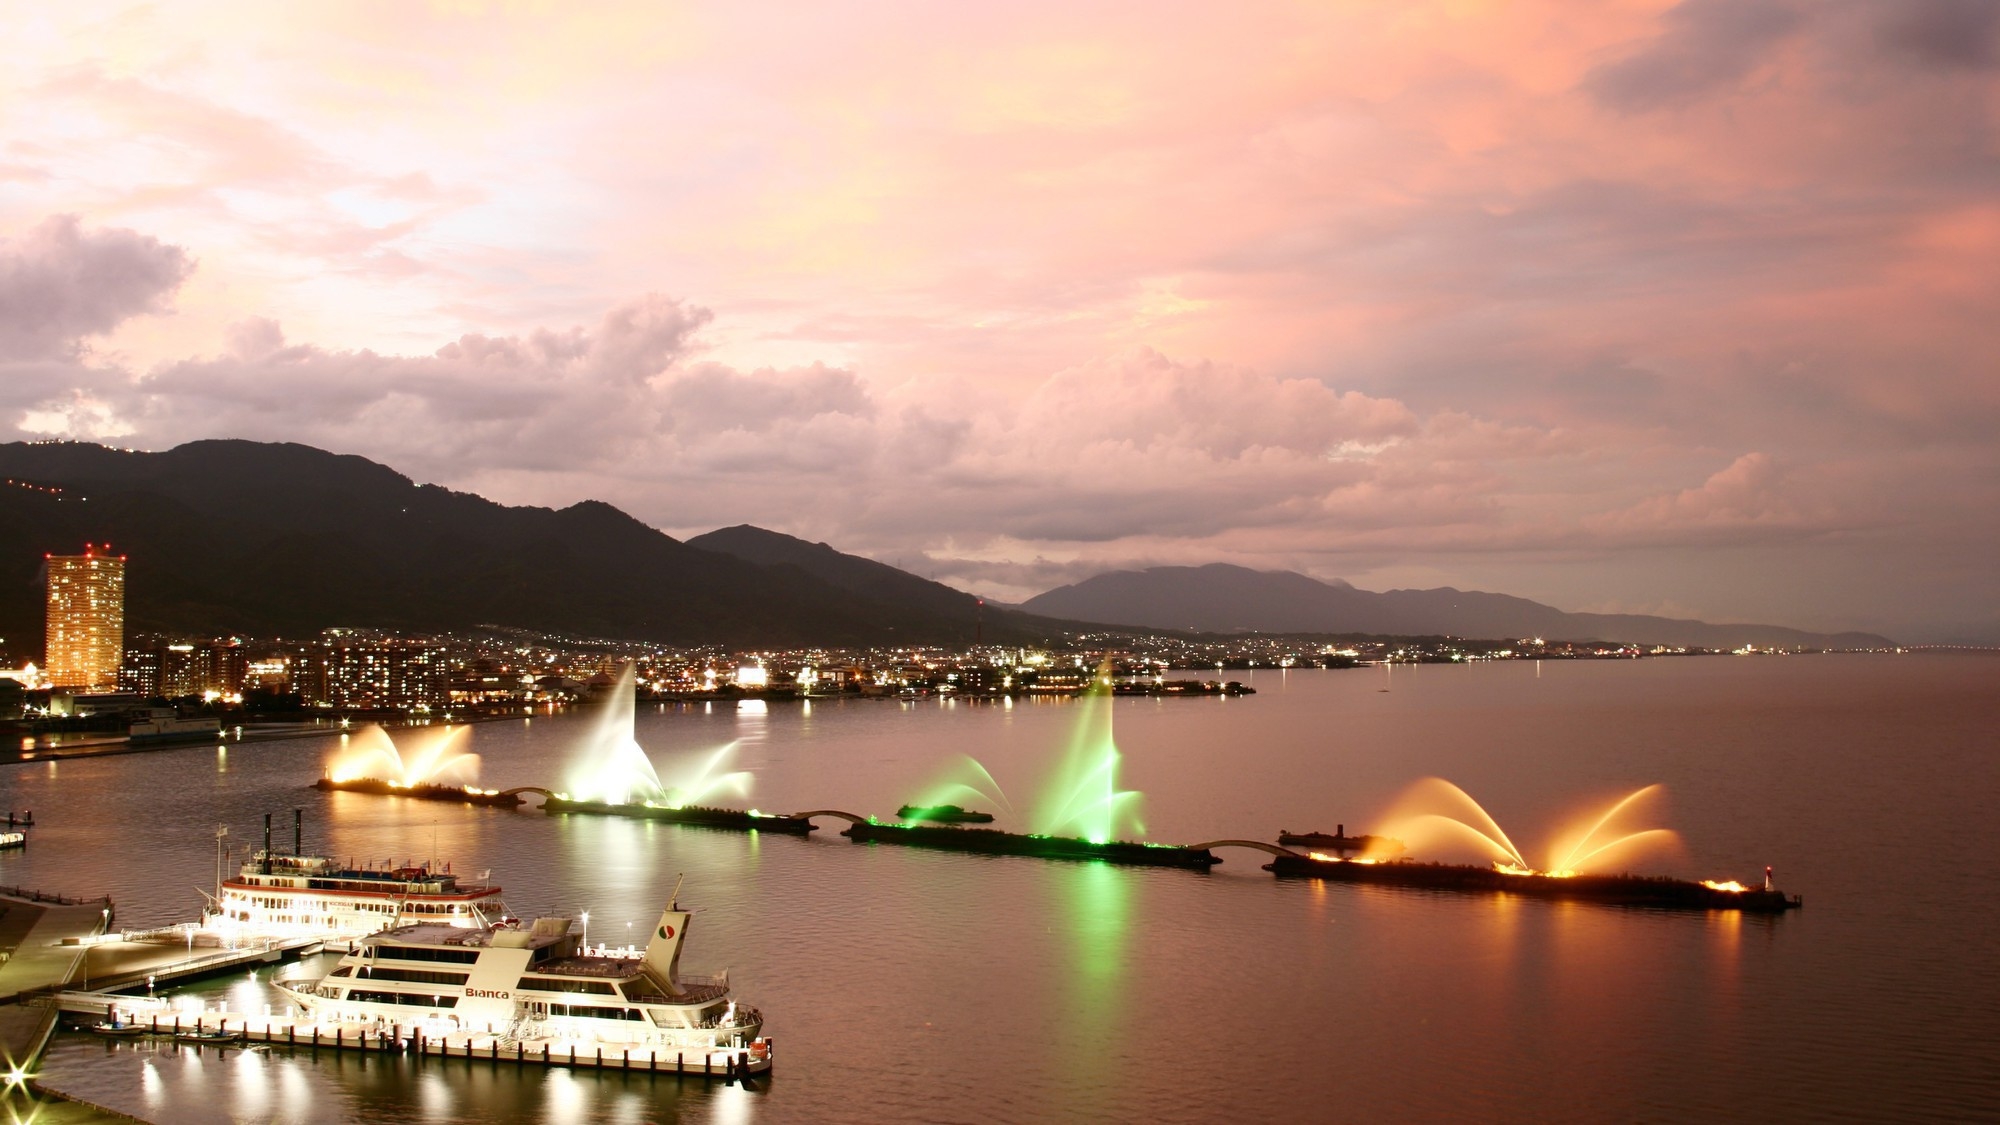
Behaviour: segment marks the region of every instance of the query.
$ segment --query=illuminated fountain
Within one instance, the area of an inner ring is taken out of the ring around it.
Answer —
[[[479,772],[480,757],[464,749],[470,738],[469,725],[406,732],[407,755],[380,725],[370,724],[342,738],[343,748],[335,755],[316,787],[322,789],[470,803],[510,806],[521,803],[517,795],[480,788],[473,783]]]
[[[1679,839],[1670,829],[1652,828],[1611,835],[1605,830],[1639,801],[1663,791],[1658,784],[1643,786],[1613,803],[1581,829],[1559,839],[1550,852],[1553,861],[1546,868],[1536,869],[1484,808],[1460,787],[1441,778],[1426,778],[1410,787],[1389,817],[1391,831],[1418,845],[1442,837],[1468,842],[1491,854],[1497,869],[1509,874],[1568,878],[1581,874],[1587,865],[1640,844],[1672,844]],[[1363,858],[1386,858],[1378,855],[1367,855]]]
[[[542,805],[546,813],[586,813],[632,817],[705,827],[804,834],[815,827],[807,820],[747,810],[713,807],[701,803],[724,794],[747,797],[751,775],[746,771],[725,771],[723,767],[737,750],[734,741],[698,759],[665,782],[635,736],[636,692],[633,667],[628,663],[605,700],[587,737],[577,766],[570,775],[568,792],[549,794]]]
[[[1137,819],[1138,792],[1116,789],[1117,772],[1121,757],[1113,737],[1113,698],[1107,688],[1089,691],[1080,698],[1081,713],[1067,754],[1051,784],[1036,826],[1044,835],[1073,835],[1100,845],[1118,836],[1126,823],[1134,836],[1145,831]]]
[[[1319,852],[1279,856],[1265,868],[1280,875],[1453,891],[1498,891],[1550,898],[1584,899],[1621,905],[1781,912],[1801,904],[1771,888],[1768,877],[1760,890],[1733,880],[1692,882],[1670,878],[1587,873],[1586,867],[1639,844],[1657,844],[1678,839],[1670,830],[1651,828],[1619,833],[1610,826],[1641,800],[1660,791],[1659,785],[1648,785],[1620,799],[1559,842],[1551,853],[1555,858],[1547,870],[1533,868],[1499,825],[1470,795],[1448,781],[1431,777],[1414,785],[1396,805],[1389,830],[1415,844],[1448,840],[1470,843],[1494,857],[1487,866],[1413,862],[1367,853],[1351,859]]]
[[[1116,840],[1122,831],[1143,832],[1136,818],[1137,793],[1116,789],[1118,753],[1111,736],[1111,696],[1107,680],[1083,696],[1077,730],[1051,788],[1048,800],[1035,821],[1042,832],[1020,833],[933,824],[886,824],[837,812],[852,823],[843,834],[853,839],[974,853],[1028,856],[1049,859],[1098,860],[1122,864],[1204,869],[1220,861],[1209,849]]]
[[[610,693],[603,701],[570,778],[570,793],[579,801],[621,805],[664,802],[666,791],[651,761],[635,738],[636,690],[633,665],[626,664]]]

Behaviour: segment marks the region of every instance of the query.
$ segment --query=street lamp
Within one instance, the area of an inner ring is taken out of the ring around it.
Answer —
[[[589,912],[584,910],[581,914],[582,932],[582,940],[583,944],[587,949],[588,943],[588,930]]]

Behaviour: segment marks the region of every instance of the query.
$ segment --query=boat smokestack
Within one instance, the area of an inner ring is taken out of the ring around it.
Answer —
[[[682,996],[683,990],[678,982],[678,960],[691,916],[689,912],[679,909],[677,901],[670,901],[657,924],[644,952],[644,960],[662,980],[671,995]]]
[[[302,837],[302,829],[303,813],[301,808],[295,808],[294,833],[294,856],[303,856]]]
[[[271,861],[270,857],[272,830],[272,814],[266,813],[264,817],[264,837],[263,856],[261,868],[261,872],[267,875],[271,873]]]

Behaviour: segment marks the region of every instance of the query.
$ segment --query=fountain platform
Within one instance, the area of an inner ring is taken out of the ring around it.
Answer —
[[[805,835],[818,828],[807,818],[734,809],[691,805],[675,808],[638,804],[614,804],[602,802],[573,800],[551,795],[544,799],[542,811],[551,815],[570,813],[624,817],[661,821],[683,825],[727,830],[769,832]]]
[[[1099,860],[1117,864],[1205,869],[1222,861],[1206,848],[1121,841],[1099,843],[1077,838],[1005,832],[993,829],[950,827],[922,824],[883,824],[856,820],[842,834],[858,841],[877,842],[981,854],[1012,855],[1065,860]]]
[[[329,777],[321,777],[313,787],[325,791],[339,791],[427,800],[512,808],[522,804],[523,800],[517,791],[501,791],[485,790],[474,787],[425,782],[407,786],[377,778],[362,778],[337,781]]]
[[[1275,857],[1264,869],[1282,877],[1311,878],[1362,884],[1475,893],[1508,893],[1540,898],[1590,901],[1608,904],[1660,908],[1780,913],[1803,906],[1799,897],[1754,887],[1736,890],[1666,877],[1580,874],[1560,876],[1537,873],[1514,873],[1490,867],[1417,862],[1406,860],[1376,863],[1330,857],[1293,855]]]

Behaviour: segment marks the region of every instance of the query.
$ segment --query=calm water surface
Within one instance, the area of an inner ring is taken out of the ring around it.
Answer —
[[[155,1122],[312,1121],[1270,1120],[1823,1118],[1954,1119],[2000,1115],[1999,818],[2000,660],[1946,656],[1673,659],[1255,674],[1255,697],[1115,701],[1122,788],[1136,789],[1149,839],[1271,838],[1281,828],[1368,827],[1414,779],[1437,774],[1465,786],[1534,858],[1558,823],[1647,782],[1667,787],[1649,820],[1678,830],[1682,846],[1632,863],[1648,871],[1750,880],[1768,862],[1807,908],[1781,918],[1683,914],[1274,880],[1240,849],[1210,875],[856,846],[828,827],[811,839],[748,836],[606,819],[481,810],[307,790],[338,743],[333,738],[0,768],[5,803],[39,819],[32,848],[0,857],[0,882],[114,896],[128,928],[190,918],[215,874],[214,825],[250,842],[266,813],[306,808],[309,848],[360,858],[448,857],[460,873],[491,868],[517,914],[590,910],[592,935],[616,942],[649,926],[678,873],[698,914],[685,957],[694,972],[729,966],[740,997],[763,1008],[780,1057],[774,1077],[749,1090],[662,1079],[251,1050],[209,1051],[61,1036],[44,1065],[49,1084]],[[969,753],[991,768],[1023,828],[1084,710],[1076,705],[852,702],[642,709],[638,737],[666,773],[732,741],[757,807],[890,813]],[[489,786],[560,782],[588,720],[567,716],[477,726],[471,739]],[[249,1007],[269,1001],[268,986],[245,977],[203,986]]]

